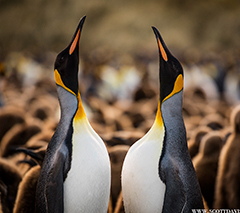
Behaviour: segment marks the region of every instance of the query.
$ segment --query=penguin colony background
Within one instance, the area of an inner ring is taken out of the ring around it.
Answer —
[[[55,83],[51,75],[40,75],[44,72],[48,73],[48,60],[37,61],[24,55],[14,54],[1,63],[2,82],[1,95],[0,122],[0,212],[34,212],[35,204],[36,187],[48,144],[56,130],[59,121],[60,109]],[[221,89],[221,82],[228,87],[230,77],[239,62],[239,57],[235,56],[219,66],[215,59],[204,61],[194,66],[189,66],[189,58],[182,56],[177,57],[183,66],[185,78],[182,113],[186,128],[188,148],[199,183],[205,207],[211,209],[216,208],[221,209],[240,208],[240,107],[238,100],[233,98],[238,96],[237,91],[230,93],[226,90]],[[144,136],[152,126],[156,114],[159,95],[158,74],[158,59],[154,56],[138,56],[131,58],[134,62],[132,66],[127,66],[119,61],[112,55],[104,54],[97,57],[85,57],[81,62],[79,81],[79,86],[85,111],[91,125],[103,140],[107,148],[111,165],[111,185],[108,212],[124,212],[121,184],[121,172],[124,159],[129,149],[136,141]],[[214,67],[217,74],[213,76],[208,76],[205,71]],[[29,70],[38,70],[38,78],[32,76]],[[80,47],[80,59],[82,53]],[[115,65],[112,61],[117,61]]]

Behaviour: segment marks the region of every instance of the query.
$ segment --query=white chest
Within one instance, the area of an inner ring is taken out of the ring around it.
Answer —
[[[79,132],[74,134],[73,141],[73,147],[71,168],[66,179],[64,183],[64,212],[70,213],[71,212],[107,212],[108,204],[109,200],[110,186],[110,164],[108,154],[105,146],[102,140],[96,135],[91,132]]]
[[[133,212],[144,213],[149,212],[154,213],[161,212],[163,204],[165,191],[165,184],[161,180],[158,173],[159,161],[162,149],[162,145],[161,141],[163,138],[163,136],[157,139],[153,137],[149,137],[149,134],[148,134],[133,145],[128,152],[124,161],[122,173],[122,181],[123,193],[124,207],[126,212]]]

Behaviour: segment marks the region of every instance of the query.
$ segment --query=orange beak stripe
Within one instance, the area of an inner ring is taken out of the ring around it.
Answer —
[[[158,40],[158,44],[160,49],[161,54],[164,60],[167,61],[168,59],[167,55],[161,43],[159,38],[156,40]]]
[[[69,50],[69,54],[71,55],[75,49],[79,39],[80,35],[80,28],[77,33],[75,39],[74,37],[74,41],[73,41]]]

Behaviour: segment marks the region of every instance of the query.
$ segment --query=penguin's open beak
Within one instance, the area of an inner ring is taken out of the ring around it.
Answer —
[[[78,26],[76,30],[72,40],[69,46],[69,55],[73,55],[71,54],[75,51],[78,51],[79,49],[80,36],[81,32],[86,16],[83,16],[80,21]]]

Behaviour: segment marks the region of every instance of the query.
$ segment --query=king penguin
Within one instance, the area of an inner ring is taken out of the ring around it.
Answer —
[[[151,212],[152,213],[158,212],[171,213],[188,213],[193,211],[190,209],[204,209],[200,188],[194,168],[188,151],[185,127],[182,115],[183,77],[183,70],[179,62],[170,52],[164,42],[160,34],[156,28],[152,27],[156,37],[159,50],[160,70],[159,79],[160,77],[160,95],[156,117],[153,125],[147,133],[139,140],[132,145],[125,158],[122,171],[122,187],[124,207],[126,212],[141,213]]]
[[[83,108],[78,87],[79,46],[80,36],[83,24],[85,20],[85,15],[80,21],[72,40],[68,47],[58,54],[55,63],[54,75],[57,87],[58,96],[61,110],[61,115],[59,123],[53,136],[49,143],[43,163],[37,186],[36,195],[36,201],[35,212],[62,212],[69,213],[76,212],[80,213],[93,212],[107,212],[110,193],[110,162],[108,153],[105,144],[93,129],[89,123]]]

